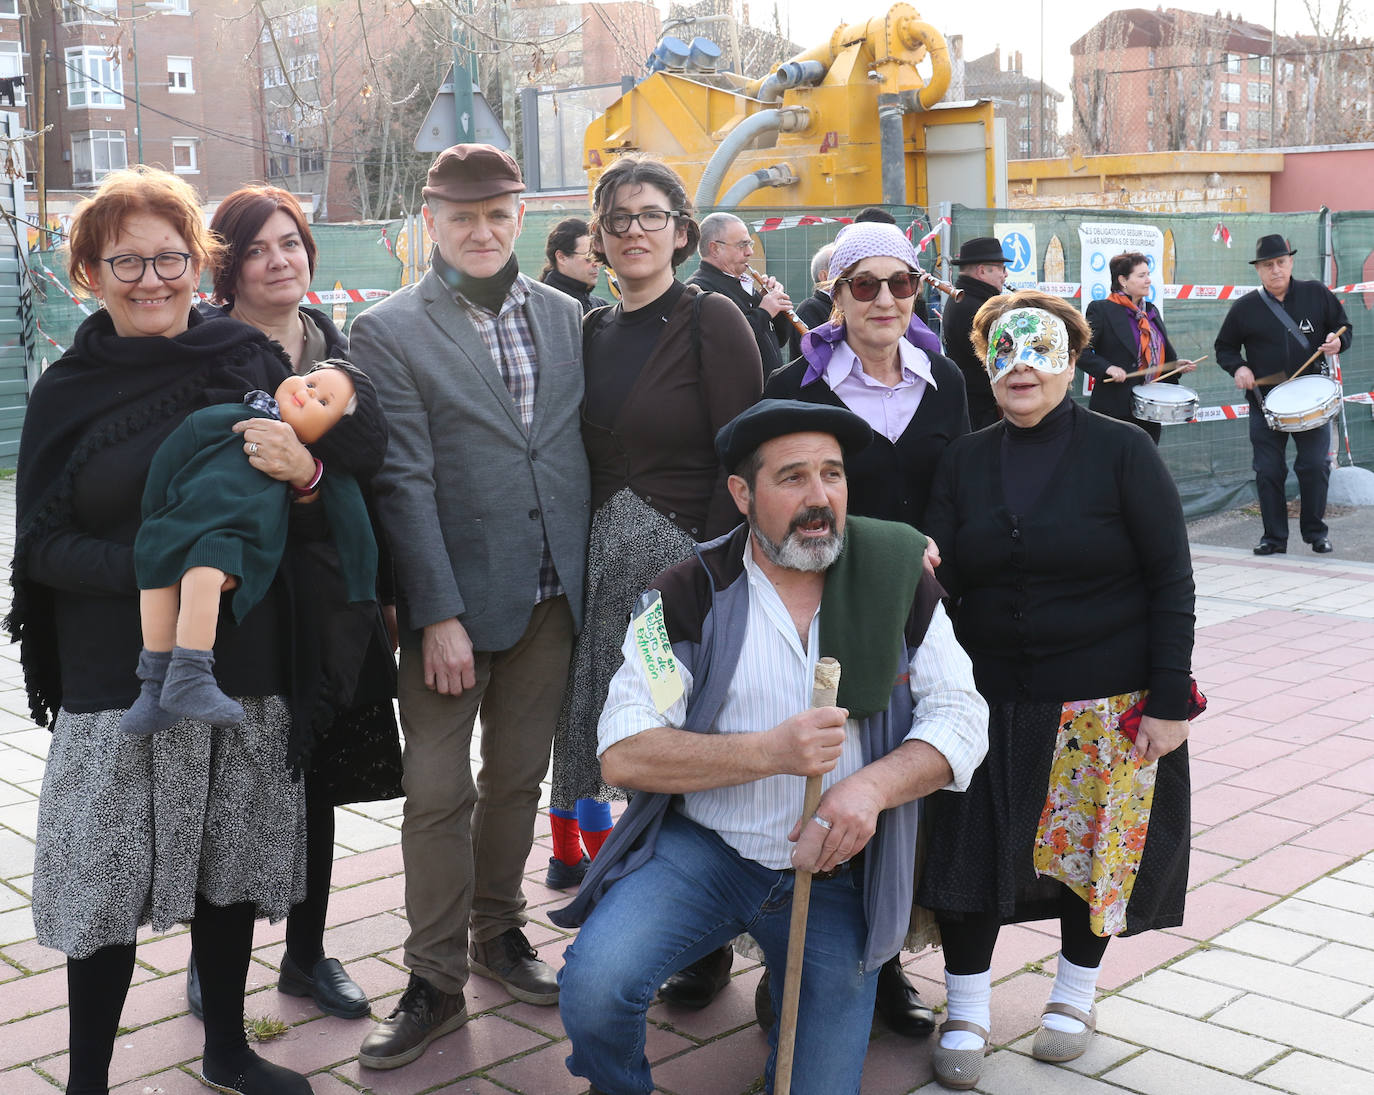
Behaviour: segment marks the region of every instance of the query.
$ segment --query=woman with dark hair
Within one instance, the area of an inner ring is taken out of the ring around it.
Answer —
[[[591,251],[588,225],[583,219],[574,217],[561,220],[550,232],[546,241],[546,263],[541,273],[542,282],[571,296],[581,304],[584,315],[595,308],[610,305],[609,300],[593,294],[600,278],[600,261]]]
[[[220,246],[206,231],[197,195],[184,179],[145,167],[110,173],[73,217],[68,271],[75,288],[98,295],[103,306],[80,325],[70,349],[39,378],[28,403],[20,450],[10,635],[19,641],[32,714],[53,731],[39,810],[33,909],[38,941],[67,954],[70,1042],[68,1093],[104,1095],[120,1015],[134,968],[137,929],[145,923],[162,932],[187,921],[201,959],[205,1031],[201,1076],[208,1085],[248,1095],[307,1095],[306,1078],[259,1058],[244,1041],[243,1000],[256,916],[281,919],[305,891],[304,806],[300,783],[291,777],[302,751],[290,700],[296,667],[290,638],[291,592],[280,571],[263,600],[234,627],[225,622],[214,640],[215,680],[246,712],[242,724],[226,729],[184,719],[150,739],[121,734],[119,722],[157,666],[140,654],[139,596],[133,557],[148,466],[161,443],[192,411],[276,386],[291,373],[281,350],[253,327],[197,312],[192,303],[201,271],[219,259]],[[296,555],[313,534],[321,461],[283,422],[258,417],[236,424],[249,465],[296,488],[286,555]],[[378,418],[370,434],[354,433],[339,464],[363,480],[374,474],[385,452],[385,430]]]
[[[584,626],[576,645],[554,746],[551,810],[554,850],[547,884],[558,889],[578,884],[586,868],[580,840],[593,857],[610,829],[609,801],[624,794],[604,784],[596,751],[596,727],[611,678],[620,664],[624,622],[638,597],[662,570],[688,556],[694,544],[732,529],[740,520],[714,449],[715,432],[760,397],[763,379],[758,349],[746,320],[732,301],[682,284],[674,271],[696,247],[700,233],[682,180],[665,163],[639,156],[623,156],[603,173],[595,185],[590,242],[594,254],[614,270],[623,296],[618,304],[591,314],[584,323],[585,394],[582,432],[591,470],[593,517],[589,543]]]
[[[323,1012],[345,1018],[364,1018],[371,1010],[366,996],[337,960],[324,956],[323,941],[332,871],[336,806],[400,796],[400,755],[394,708],[396,673],[387,623],[374,607],[350,606],[342,592],[341,576],[327,542],[313,546],[314,564],[292,572],[311,607],[295,619],[298,681],[293,706],[304,735],[307,857],[306,895],[290,912],[278,987],[285,994],[312,997]],[[317,246],[295,196],[276,187],[247,186],[222,200],[209,225],[225,246],[212,272],[216,305],[202,304],[202,313],[228,315],[259,330],[284,348],[295,373],[304,374],[321,361],[347,358],[348,342],[326,313],[300,304],[314,274]],[[356,441],[353,423],[329,433],[313,447],[325,454]],[[374,421],[381,416],[374,387],[360,383],[357,395]],[[193,1014],[200,1014],[195,953],[188,967],[188,998]],[[389,575],[384,538],[375,519],[373,525],[382,555],[382,577]],[[390,599],[384,580],[383,600]],[[371,494],[363,488],[371,510]]]
[[[924,528],[940,545],[938,576],[951,598],[957,636],[973,662],[976,682],[990,709],[988,754],[964,794],[937,792],[924,801],[930,848],[917,890],[918,905],[935,911],[943,942],[948,1016],[933,1061],[937,1081],[960,1091],[976,1086],[990,1039],[991,960],[1001,924],[1053,918],[1059,920],[1061,944],[1054,981],[1030,1054],[1041,1061],[1064,1062],[1083,1055],[1093,1035],[1095,986],[1109,938],[1182,924],[1190,845],[1187,719],[1198,710],[1190,673],[1194,625],[1194,585],[1182,505],[1164,462],[1142,431],[1080,408],[1067,395],[1090,329],[1073,306],[1042,293],[1027,291],[991,298],[976,313],[970,338],[986,366],[1003,420],[951,444],[937,472]]]
[[[1140,427],[1158,444],[1163,430],[1160,423],[1135,418],[1133,407],[1133,392],[1140,385],[1153,382],[1162,373],[1164,362],[1174,362],[1177,357],[1157,308],[1146,299],[1152,284],[1148,258],[1141,252],[1126,252],[1111,258],[1109,268],[1113,291],[1105,300],[1089,302],[1086,315],[1092,338],[1077,361],[1095,381],[1088,409]],[[1194,371],[1197,366],[1190,361],[1179,362],[1184,373]],[[1178,385],[1177,374],[1164,382]],[[1139,371],[1143,375],[1126,377]]]

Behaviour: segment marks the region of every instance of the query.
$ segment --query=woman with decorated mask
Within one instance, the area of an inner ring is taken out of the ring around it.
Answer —
[[[863,417],[874,430],[873,443],[846,461],[850,514],[904,522],[925,531],[924,516],[936,467],[949,444],[970,431],[965,384],[957,365],[943,354],[939,340],[913,313],[920,286],[916,252],[904,233],[893,224],[859,222],[840,230],[828,266],[833,305],[831,318],[802,337],[802,357],[772,374],[765,387],[765,397],[794,399],[843,407]],[[934,1027],[934,1017],[903,973],[899,954],[882,967],[877,994],[877,1011],[891,1029],[910,1037],[927,1035]]]
[[[1030,291],[990,299],[975,316],[971,341],[986,363],[1003,421],[951,444],[937,473],[924,529],[941,544],[939,578],[951,596],[957,635],[974,662],[976,681],[990,708],[989,753],[965,794],[938,792],[925,801],[930,850],[918,888],[918,903],[937,914],[944,950],[949,1011],[933,1061],[938,1082],[961,1091],[976,1085],[990,1041],[990,962],[1001,924],[1053,918],[1060,921],[1061,945],[1053,987],[1031,1050],[1035,1058],[1058,1063],[1082,1056],[1094,1032],[1094,991],[1108,939],[1182,923],[1190,840],[1187,723],[1200,703],[1191,676],[1195,588],[1181,503],[1156,448],[1141,430],[1083,410],[1068,397],[1076,360],[1089,342],[1089,328],[1077,311],[1057,298]]]

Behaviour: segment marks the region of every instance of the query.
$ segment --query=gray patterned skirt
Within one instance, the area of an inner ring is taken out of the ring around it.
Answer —
[[[597,752],[597,726],[612,678],[623,662],[622,649],[630,614],[638,597],[664,569],[692,555],[693,539],[626,487],[620,490],[593,514],[587,561],[583,627],[576,641],[553,747],[552,807],[571,811],[579,797],[609,801],[626,797],[623,791],[603,783]]]
[[[79,715],[60,710],[55,720],[40,800],[32,911],[39,943],[80,959],[107,945],[132,943],[141,924],[162,932],[193,918],[197,893],[218,906],[253,901],[261,915],[280,920],[305,893],[305,816],[301,782],[290,779],[286,758],[291,714],[281,697],[239,698],[247,715],[241,726],[223,730],[185,719],[149,738],[133,739],[118,730],[122,709]]]

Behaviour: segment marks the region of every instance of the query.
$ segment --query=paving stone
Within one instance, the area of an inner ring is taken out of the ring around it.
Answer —
[[[1185,974],[1179,970],[1198,955],[1191,955],[1172,967],[1152,973],[1120,990],[1121,995],[1152,1006],[1200,1019],[1240,996],[1243,990]]]
[[[1349,1013],[1344,1017],[1352,1021],[1362,1023],[1368,1025],[1374,1025],[1374,1001],[1372,1001]]]
[[[1183,925],[1172,930],[1191,939],[1205,940],[1246,919],[1274,902],[1273,895],[1228,884],[1228,881],[1211,881],[1188,893]]]
[[[1302,968],[1360,983],[1374,988],[1374,951],[1339,943],[1328,943],[1297,964]]]
[[[1367,986],[1251,956],[1214,948],[1189,955],[1170,968],[1174,971],[1230,988],[1272,997],[1335,1015],[1343,1015],[1368,998],[1370,991]]]
[[[1322,878],[1301,890],[1299,896],[1305,900],[1355,913],[1374,914],[1374,887],[1370,887],[1332,878]]]
[[[332,883],[335,890],[370,880],[403,873],[403,864],[400,847],[398,843],[388,847],[349,855],[335,860],[332,872]]]
[[[1148,1095],[1174,1095],[1190,1091],[1214,1095],[1255,1095],[1255,1087],[1247,1080],[1154,1050],[1150,1050],[1103,1074],[1102,1080]]]
[[[1317,952],[1326,944],[1321,938],[1308,934],[1254,921],[1247,921],[1211,940],[1213,948],[1222,947],[1290,964],[1298,963],[1302,959]]]
[[[1335,853],[1318,851],[1286,844],[1271,850],[1236,868],[1225,877],[1225,881],[1231,884],[1278,895],[1288,895],[1300,886],[1331,871],[1348,857]]]
[[[1195,796],[1191,805],[1193,822],[1210,827],[1240,816],[1271,801],[1274,797],[1271,792],[1251,789],[1246,787],[1232,786],[1229,781],[1213,785],[1208,789],[1206,795]]]
[[[1245,1074],[1269,1061],[1285,1048],[1283,1044],[1240,1032],[1253,1029],[1241,1024],[1237,1030],[1218,1029],[1215,1017],[1206,1023],[1117,996],[1099,1002],[1098,1029],[1123,1041],[1148,1047],[1167,1045],[1175,1056],[1217,1067],[1232,1073]]]
[[[1255,1075],[1254,1080],[1297,1095],[1368,1095],[1374,1088],[1374,1074],[1339,1063],[1304,1053],[1293,1053]]]
[[[31,1068],[24,1067],[0,1072],[0,1090],[7,1095],[60,1095],[61,1088],[50,1082]]]
[[[1317,1055],[1369,1070],[1374,1070],[1374,1040],[1366,1026],[1277,1000],[1251,994],[1225,1007],[1209,1018],[1210,1025],[1218,1034],[1222,1028],[1249,1032],[1249,1036],[1272,1039]]]
[[[1099,991],[1112,991],[1132,981],[1191,950],[1197,945],[1195,941],[1169,931],[1154,931],[1117,942],[1110,948],[1099,979]]]
[[[977,1090],[992,1095],[1087,1095],[1120,1095],[1120,1090],[1103,1081],[1079,1074],[1061,1066],[1039,1062],[1021,1054],[1003,1050],[987,1058]]]
[[[1256,814],[1248,814],[1209,829],[1206,833],[1194,840],[1194,847],[1244,860],[1248,860],[1304,833],[1308,827],[1298,822]]]
[[[1368,854],[1374,847],[1374,826],[1370,826],[1364,819],[1347,815],[1336,819],[1293,839],[1292,843],[1300,846],[1352,856]]]
[[[33,869],[34,847],[33,840],[9,829],[0,828],[0,877],[6,878],[32,874]]]
[[[1094,1077],[1142,1052],[1141,1047],[1120,1041],[1098,1032],[1091,1040],[1083,1056],[1073,1061],[1061,1063],[1058,1067]],[[1034,1040],[1033,1034],[1012,1044],[1008,1048],[1029,1057]]]
[[[203,1095],[208,1090],[191,1072],[177,1068],[133,1078],[111,1089],[111,1095]],[[315,1095],[323,1095],[322,1089],[315,1085]]]
[[[1335,873],[1333,877],[1345,881],[1367,886],[1374,887],[1374,857],[1370,857],[1352,864]]]
[[[1370,918],[1318,905],[1295,898],[1283,902],[1259,914],[1257,918],[1267,923],[1302,931],[1319,928],[1326,939],[1374,950],[1374,933],[1370,933]]]
[[[669,1091],[688,1093],[701,1090],[702,1079],[710,1077],[711,1090],[722,1094],[741,1092],[762,1075],[768,1053],[766,1040],[756,1028],[750,1027],[734,1034],[713,1041],[700,1048],[670,1059],[656,1066],[653,1071],[656,1084]]]
[[[930,1049],[934,1039],[911,1040],[890,1034],[871,1040],[866,1057],[860,1091],[861,1095],[906,1095],[916,1085],[927,1081],[933,1076],[930,1064]]]
[[[1193,849],[1189,857],[1189,868],[1188,887],[1191,889],[1207,881],[1226,875],[1239,865],[1239,861],[1231,858]]]

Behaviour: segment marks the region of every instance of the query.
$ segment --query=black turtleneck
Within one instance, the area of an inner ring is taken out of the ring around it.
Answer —
[[[1001,446],[1002,485],[1006,507],[1012,514],[1024,514],[1030,511],[1046,486],[1068,446],[1073,432],[1072,399],[1066,394],[1062,402],[1031,427],[1017,427],[1008,419],[1004,419],[1006,427]]]
[[[686,288],[684,284],[674,279],[664,293],[650,303],[628,312],[620,302],[607,313],[599,313],[603,320],[595,329],[586,331],[584,341],[586,381],[584,411],[587,420],[599,426],[610,428],[635,382],[658,343],[669,317]]]
[[[584,315],[596,308],[608,305],[610,301],[593,294],[592,290],[594,287],[570,277],[555,269],[550,269],[540,278],[543,283],[574,298],[582,307]]]
[[[431,264],[437,276],[453,291],[472,303],[498,314],[519,272],[516,256],[512,253],[503,267],[494,274],[485,278],[472,277],[458,270],[446,261],[436,247],[431,255]]]

